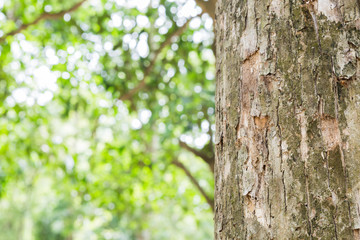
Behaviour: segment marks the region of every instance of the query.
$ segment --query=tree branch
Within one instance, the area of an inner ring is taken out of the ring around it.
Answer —
[[[213,174],[214,172],[214,162],[215,162],[213,157],[210,157],[208,156],[204,153],[191,147],[184,142],[183,142],[179,140],[179,146],[183,148],[197,156],[203,159],[209,166]]]
[[[187,169],[185,165],[176,159],[177,160],[173,160],[173,164],[183,170],[184,172],[190,180],[200,192],[206,200],[207,202],[211,207],[212,211],[214,211],[214,200],[210,197],[208,196],[204,190],[199,184],[198,182],[188,169]]]
[[[201,8],[203,12],[209,14],[213,21],[213,25],[215,23],[215,19],[216,15],[215,14],[216,4],[217,0],[209,0],[205,2],[204,0],[195,0],[196,4]],[[215,57],[216,57],[216,45],[215,40],[214,43],[212,45],[212,50]]]
[[[207,13],[214,21],[215,19],[215,15],[216,1],[218,0],[210,0],[206,1],[202,0],[195,0],[196,4],[201,8],[203,12]]]
[[[214,149],[213,136],[213,132],[211,126],[211,121],[208,120],[209,124],[210,122],[209,131],[210,139],[209,141],[211,142],[209,142],[211,150],[212,150],[212,155],[215,156]],[[215,163],[215,160],[214,161]]]
[[[25,30],[31,26],[35,25],[41,21],[44,20],[50,20],[57,19],[62,17],[66,14],[74,11],[78,9],[86,0],[82,0],[74,5],[68,9],[55,13],[46,13],[46,12],[42,14],[37,18],[33,21],[29,23],[21,25],[19,28],[12,31],[6,34],[0,38],[0,43],[4,41],[5,41],[6,38],[10,36],[13,36]]]
[[[146,87],[146,80],[152,71],[154,67],[158,57],[163,49],[167,46],[171,44],[173,38],[177,36],[179,36],[184,32],[187,27],[189,23],[193,18],[191,18],[186,21],[186,23],[175,31],[170,34],[166,39],[154,53],[154,55],[151,61],[149,66],[144,70],[144,74],[142,79],[138,84],[138,85],[125,94],[120,96],[118,100],[123,100],[122,101],[131,99],[137,92],[145,87]],[[201,14],[197,16],[195,17],[197,17],[201,15]]]

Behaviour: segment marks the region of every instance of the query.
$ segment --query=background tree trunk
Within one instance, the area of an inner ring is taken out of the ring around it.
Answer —
[[[279,0],[218,0],[216,24],[217,68],[216,119],[216,157],[215,176],[216,180],[215,201],[215,239],[359,239],[360,217],[360,97],[360,0],[350,0],[287,1]]]

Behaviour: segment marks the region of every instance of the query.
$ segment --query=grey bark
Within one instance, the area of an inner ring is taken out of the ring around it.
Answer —
[[[314,0],[310,1],[288,0],[218,0],[216,12],[216,41],[217,71],[215,148],[216,152],[215,175],[215,239],[359,239],[360,219],[360,29],[360,4],[358,0]]]

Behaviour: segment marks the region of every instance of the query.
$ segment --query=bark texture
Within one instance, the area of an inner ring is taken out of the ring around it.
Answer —
[[[216,111],[216,156],[215,177],[216,181],[215,200],[215,239],[359,239],[360,219],[360,31],[360,0],[316,0],[310,1],[288,0],[218,0],[216,19],[217,74]]]

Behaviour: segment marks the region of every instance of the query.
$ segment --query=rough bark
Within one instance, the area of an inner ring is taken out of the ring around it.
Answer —
[[[360,34],[360,0],[320,0],[310,1],[288,0],[218,0],[216,17],[217,75],[216,108],[216,131],[215,144],[216,152],[215,175],[215,239],[359,239],[360,219]]]

